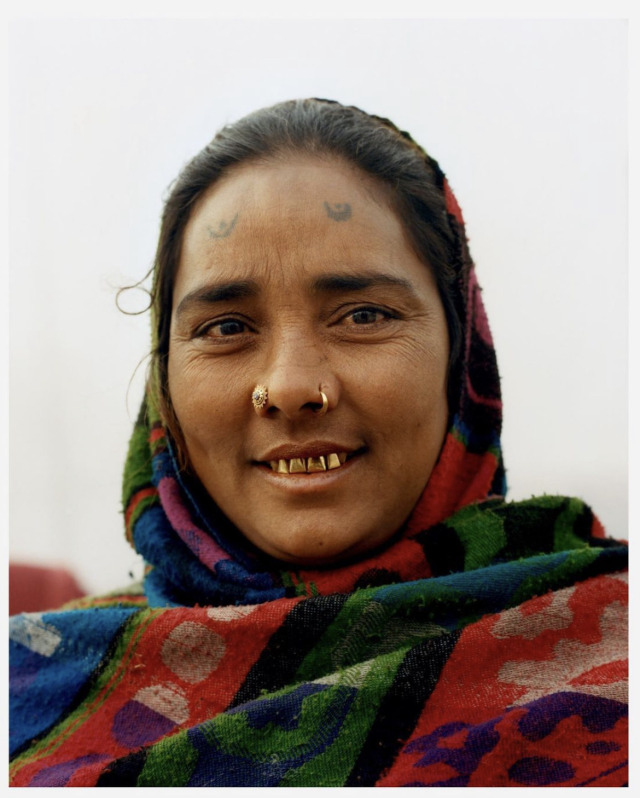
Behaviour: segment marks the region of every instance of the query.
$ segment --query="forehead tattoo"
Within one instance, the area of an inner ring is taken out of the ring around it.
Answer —
[[[324,203],[324,207],[328,217],[336,221],[346,221],[351,217],[352,213],[351,207],[349,203],[334,203],[330,204],[325,201]]]
[[[346,221],[350,219],[352,215],[352,209],[350,203],[328,203],[326,200],[323,204],[328,217],[336,221]],[[239,213],[236,213],[230,223],[222,219],[216,227],[207,224],[207,231],[210,239],[219,239],[228,237],[232,232],[238,220]]]
[[[239,215],[237,212],[230,223],[223,221],[219,222],[217,229],[209,225],[206,227],[210,238],[225,238],[230,235],[236,224]]]

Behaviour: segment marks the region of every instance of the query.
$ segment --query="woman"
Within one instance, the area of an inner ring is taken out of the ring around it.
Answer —
[[[587,506],[577,499],[550,496],[507,505],[500,447],[501,402],[494,351],[457,203],[438,165],[389,121],[323,99],[280,103],[226,128],[183,170],[165,206],[152,291],[154,346],[147,396],[132,437],[123,481],[127,537],[149,564],[143,588],[70,604],[64,611],[13,619],[12,781],[14,785],[417,786],[625,785],[626,781],[626,546],[610,541]]]

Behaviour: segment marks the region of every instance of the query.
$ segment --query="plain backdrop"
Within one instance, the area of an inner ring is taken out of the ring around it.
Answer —
[[[390,118],[409,132],[440,162],[461,204],[497,350],[505,405],[503,443],[511,499],[543,493],[575,495],[588,500],[612,536],[627,538],[627,32],[624,20],[598,19],[221,20],[76,20],[13,21],[10,35],[10,554],[22,562],[68,564],[92,593],[119,587],[141,574],[141,564],[124,539],[119,483],[129,436],[143,391],[144,358],[150,343],[147,315],[126,316],[115,307],[116,288],[142,279],[152,263],[163,197],[181,167],[225,124],[258,107],[300,95],[332,98]],[[131,311],[146,306],[142,292],[130,292],[124,301]]]

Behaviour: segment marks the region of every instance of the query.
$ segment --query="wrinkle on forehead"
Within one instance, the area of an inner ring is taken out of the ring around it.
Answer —
[[[209,189],[197,204],[185,230],[176,285],[187,282],[186,291],[194,289],[197,275],[199,284],[210,275],[217,280],[245,279],[266,282],[283,290],[291,278],[309,277],[317,270],[334,272],[353,267],[354,263],[365,269],[371,262],[385,264],[401,258],[406,249],[407,237],[405,228],[392,206],[389,188],[353,165],[338,159],[301,156],[285,162],[275,161],[242,164],[234,167]],[[335,206],[349,204],[351,213],[348,219],[333,219],[325,207],[325,203]],[[229,231],[226,235],[211,235],[211,231]]]

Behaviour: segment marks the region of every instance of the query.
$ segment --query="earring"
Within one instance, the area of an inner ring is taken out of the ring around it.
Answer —
[[[252,391],[251,398],[254,409],[257,414],[260,414],[262,410],[266,409],[268,405],[268,390],[266,386],[258,384]]]

